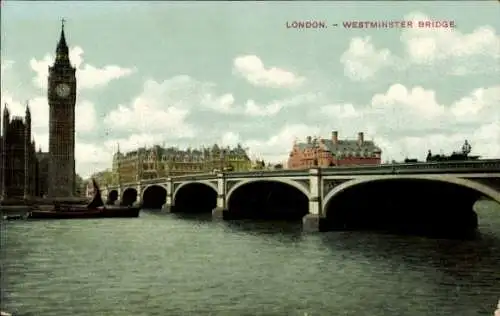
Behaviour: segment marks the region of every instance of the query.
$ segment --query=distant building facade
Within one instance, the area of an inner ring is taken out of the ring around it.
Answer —
[[[43,167],[38,158],[35,148],[35,143],[31,137],[31,116],[29,106],[27,105],[24,119],[21,117],[15,116],[11,118],[7,103],[3,109],[1,124],[0,145],[1,160],[0,185],[0,200],[4,201],[11,199],[26,199],[43,196],[47,192],[46,175],[41,172],[41,167]]]
[[[330,139],[314,138],[308,135],[306,143],[294,143],[293,147],[289,155],[287,167],[291,169],[300,169],[314,167],[342,166],[353,165],[370,165],[381,164],[381,156],[382,152],[380,148],[376,146],[373,141],[366,141],[362,132],[358,133],[358,138],[355,140],[345,140],[339,139],[337,131],[333,131]]]
[[[126,153],[121,153],[119,149],[114,155],[112,164],[111,179],[109,177],[109,173],[105,171],[95,175],[99,183],[107,184],[128,183],[146,179],[201,173],[212,172],[220,170],[231,171],[244,171],[252,169],[252,162],[248,156],[244,148],[240,145],[233,148],[214,145],[210,148],[192,149],[190,148],[183,150],[174,147],[164,148],[160,146],[154,146],[151,148],[142,148]]]

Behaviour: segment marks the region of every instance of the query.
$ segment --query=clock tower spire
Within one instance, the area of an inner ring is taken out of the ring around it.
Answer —
[[[64,198],[73,197],[75,192],[75,115],[76,93],[76,69],[71,65],[64,27],[65,20],[62,19],[60,38],[56,48],[56,57],[53,65],[49,66],[48,87],[49,119],[49,154],[50,158],[49,162],[48,195],[52,198]]]
[[[64,30],[64,25],[66,21],[64,18],[61,21],[61,31],[59,41],[57,45],[56,51],[56,55],[55,64],[61,65],[70,66],[69,51],[66,41]]]

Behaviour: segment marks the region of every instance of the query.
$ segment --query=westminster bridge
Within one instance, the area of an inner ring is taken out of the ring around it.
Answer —
[[[328,230],[358,228],[378,228],[395,223],[405,226],[459,227],[464,228],[477,227],[477,215],[473,210],[474,203],[483,197],[500,203],[500,159],[470,161],[391,164],[364,166],[317,168],[301,170],[284,170],[235,172],[189,175],[148,180],[105,187],[101,192],[108,197],[108,203],[127,205],[137,204],[146,209],[161,209],[166,212],[212,212],[213,216],[225,219],[259,218],[302,219],[306,230]]]

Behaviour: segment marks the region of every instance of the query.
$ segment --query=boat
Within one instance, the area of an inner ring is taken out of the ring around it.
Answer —
[[[2,218],[2,219],[7,220],[17,220],[26,219],[28,216],[28,214],[14,214],[12,215],[4,215]]]
[[[140,207],[124,206],[105,206],[103,202],[99,187],[95,179],[92,179],[95,193],[91,202],[87,205],[83,205],[55,204],[54,208],[50,210],[45,210],[35,209],[31,210],[28,216],[29,219],[79,219],[102,218],[130,218],[139,216]]]

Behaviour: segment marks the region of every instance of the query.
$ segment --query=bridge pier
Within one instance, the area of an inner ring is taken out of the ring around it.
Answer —
[[[166,190],[167,192],[166,197],[166,201],[161,210],[162,213],[172,213],[174,212],[173,195],[173,187],[172,180],[171,178],[167,178],[166,185]]]
[[[136,189],[137,194],[136,201],[132,204],[137,207],[141,207],[142,205],[143,187],[141,182],[140,180],[137,184]]]
[[[228,209],[226,207],[226,183],[225,179],[224,174],[220,173],[221,174],[217,174],[217,189],[218,193],[217,198],[217,205],[212,211],[212,218],[215,219],[225,219],[223,220],[229,219],[228,215],[229,215]]]
[[[310,169],[309,174],[309,185],[310,189],[309,204],[309,213],[304,216],[302,220],[303,226],[303,230],[309,232],[315,232],[320,231],[320,227],[323,220],[322,217],[322,204],[320,192],[321,178],[321,169]]]
[[[161,210],[162,213],[174,213],[174,205],[165,203],[162,207]]]
[[[310,195],[309,198],[309,214],[305,215],[302,219],[302,223],[303,231],[308,232],[322,232],[332,230],[333,226],[331,222],[327,220],[326,216],[323,211],[323,203],[322,196],[325,194],[322,191],[322,178],[321,169],[310,169],[309,174]]]

